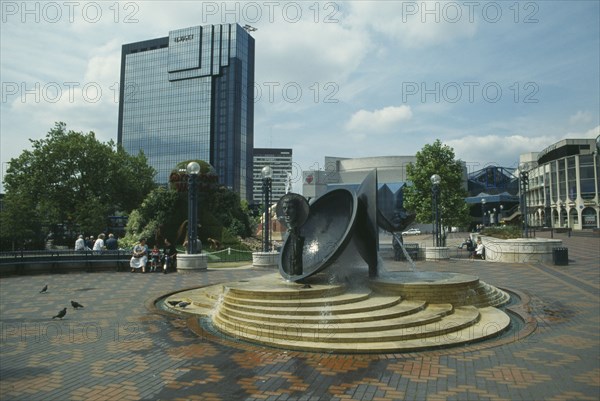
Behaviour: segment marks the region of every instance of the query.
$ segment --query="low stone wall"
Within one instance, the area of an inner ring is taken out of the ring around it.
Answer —
[[[479,235],[476,238],[481,238],[482,242],[485,247],[485,260],[492,262],[524,263],[531,262],[553,262],[553,248],[562,246],[562,240],[556,239],[537,238],[501,239],[487,236]]]

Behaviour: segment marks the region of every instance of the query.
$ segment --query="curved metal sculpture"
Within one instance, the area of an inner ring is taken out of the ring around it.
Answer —
[[[297,228],[297,235],[303,237],[303,246],[301,252],[294,250],[292,235],[288,236],[281,250],[279,268],[280,274],[286,279],[292,281],[299,281],[323,270],[337,259],[352,238],[358,207],[356,195],[346,189],[336,189],[325,194],[310,205],[310,211],[305,223]],[[293,270],[297,264],[302,264],[302,272]],[[302,258],[299,262],[297,258]]]
[[[356,194],[346,189],[335,189],[322,196],[309,206],[309,211],[305,222],[301,224],[303,212],[298,213],[303,207],[298,194],[287,194],[279,201],[276,209],[279,218],[285,222],[289,234],[282,248],[279,266],[280,274],[289,281],[300,281],[321,271],[338,259],[349,246],[354,247],[369,266],[369,277],[377,276],[378,231],[377,224],[377,199],[376,195],[377,181],[376,171],[372,171],[365,179]]]
[[[309,215],[309,205],[307,201],[303,196],[293,193],[288,193],[281,198],[276,207],[276,214],[281,219],[288,230],[289,244],[290,250],[286,254],[288,264],[286,270],[289,275],[299,276],[303,274],[303,260],[302,255],[304,246],[305,238],[300,231],[300,227],[304,225]]]

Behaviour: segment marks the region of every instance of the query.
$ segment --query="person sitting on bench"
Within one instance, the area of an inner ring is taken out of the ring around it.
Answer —
[[[472,254],[472,257],[476,259],[485,259],[485,248],[480,239],[477,240],[477,245],[475,249]]]

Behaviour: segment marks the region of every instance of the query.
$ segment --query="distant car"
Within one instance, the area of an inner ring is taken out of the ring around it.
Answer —
[[[403,236],[408,235],[420,235],[421,233],[420,229],[412,228],[408,230],[401,233]]]

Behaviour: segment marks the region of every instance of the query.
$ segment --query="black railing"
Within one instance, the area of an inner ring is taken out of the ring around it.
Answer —
[[[79,264],[85,267],[89,270],[93,265],[98,263],[115,264],[119,270],[123,265],[128,264],[132,254],[131,250],[99,251],[50,250],[41,250],[31,251],[18,250],[18,251],[0,252],[0,267],[8,267],[15,266],[17,273],[23,272],[23,267],[29,265],[49,265],[53,271],[63,264]]]

